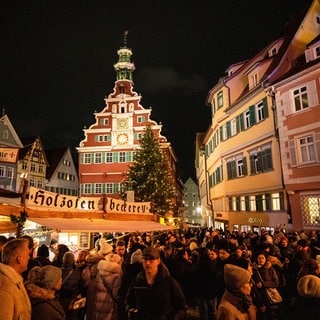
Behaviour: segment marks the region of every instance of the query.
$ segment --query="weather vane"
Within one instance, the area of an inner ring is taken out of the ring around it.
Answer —
[[[124,37],[124,44],[125,48],[127,45],[127,37],[129,33],[129,32],[130,31],[126,30],[123,35]]]

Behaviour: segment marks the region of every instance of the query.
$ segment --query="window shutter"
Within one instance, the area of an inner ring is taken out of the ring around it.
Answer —
[[[246,211],[250,211],[250,207],[249,196],[245,196],[245,205]]]
[[[269,117],[268,109],[267,98],[266,96],[264,99],[263,97],[263,107],[264,115],[265,119]]]
[[[239,116],[240,124],[240,131],[244,131],[245,130],[244,121],[244,116],[242,112]]]
[[[250,126],[253,126],[256,122],[255,107],[254,105],[249,107],[250,121]]]
[[[236,134],[237,133],[241,132],[241,121],[240,116],[239,114],[236,118],[236,132],[237,130]]]
[[[262,195],[256,195],[256,211],[261,212],[263,207],[262,206]]]
[[[231,124],[229,120],[226,124],[227,138],[227,139],[231,137]]]
[[[292,139],[288,141],[290,156],[291,162],[291,166],[297,166],[297,157],[296,152],[295,143],[294,139]]]
[[[268,192],[266,195],[265,193],[265,201],[266,207],[266,211],[270,211],[271,209],[271,196]]]
[[[118,162],[118,152],[114,152],[113,155],[113,162]]]
[[[239,211],[240,211],[240,197],[236,197],[236,210]]]
[[[243,175],[246,176],[247,174],[247,158],[245,157],[244,156],[242,160],[243,162]]]
[[[220,141],[224,141],[223,136],[223,127],[220,127],[219,130],[220,137]]]
[[[130,152],[126,152],[126,160],[127,162],[131,162],[132,160],[132,153]]]
[[[227,162],[227,176],[228,180],[232,179],[232,166],[231,162]]]
[[[229,211],[232,211],[232,197],[228,197],[229,209]]]
[[[283,192],[281,192],[279,193],[280,201],[280,210],[284,210],[284,196]]]
[[[250,174],[253,175],[256,173],[255,162],[254,155],[250,155]]]
[[[308,97],[309,107],[313,107],[320,104],[319,103],[319,102],[317,89],[315,81],[311,81],[313,82],[308,83],[307,87],[307,91]]]

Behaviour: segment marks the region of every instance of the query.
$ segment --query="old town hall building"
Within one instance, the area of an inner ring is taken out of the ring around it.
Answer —
[[[162,125],[157,123],[151,119],[151,109],[145,109],[140,103],[142,97],[134,91],[133,74],[136,66],[131,61],[132,50],[127,47],[126,33],[124,39],[124,45],[117,51],[118,55],[118,62],[113,65],[116,72],[116,80],[113,90],[105,99],[105,106],[103,110],[94,114],[95,118],[95,123],[88,128],[84,128],[84,138],[77,149],[79,157],[79,172],[80,194],[83,196],[96,196],[107,195],[108,197],[119,198],[122,184],[126,178],[126,174],[128,171],[128,165],[132,163],[134,151],[138,148],[147,124],[150,124],[155,137],[159,142],[168,163],[171,181],[176,187],[176,197],[174,201],[177,206],[182,193],[181,189],[178,185],[176,176],[176,164],[177,160],[171,145],[161,133]]]

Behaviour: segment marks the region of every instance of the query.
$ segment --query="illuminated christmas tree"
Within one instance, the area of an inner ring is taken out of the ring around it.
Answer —
[[[130,167],[128,173],[127,178],[125,182],[126,190],[133,190],[135,201],[140,202],[151,202],[154,213],[164,216],[165,212],[172,209],[172,198],[174,195],[173,185],[169,178],[168,166],[165,157],[162,152],[159,143],[155,138],[154,134],[149,123],[140,142],[140,148],[136,150],[133,159],[133,163]]]

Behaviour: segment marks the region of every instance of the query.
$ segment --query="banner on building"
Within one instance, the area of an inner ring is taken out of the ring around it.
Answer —
[[[0,162],[16,163],[17,161],[18,153],[19,149],[17,148],[0,148]]]
[[[80,197],[64,195],[51,192],[33,187],[30,187],[27,207],[36,207],[40,209],[52,209],[56,211],[73,211],[77,210],[89,212],[94,211],[103,210],[103,204],[105,213],[113,213],[142,214],[153,214],[150,212],[151,206],[150,202],[129,202],[122,200],[106,197],[104,201],[104,197]]]
[[[110,198],[107,197],[106,206],[105,206],[107,214],[108,212],[113,213],[144,214],[151,214],[150,212],[151,206],[150,202],[129,202],[122,200]]]

